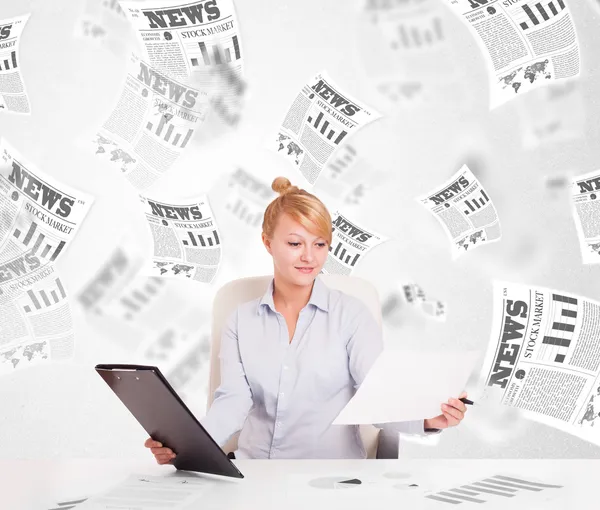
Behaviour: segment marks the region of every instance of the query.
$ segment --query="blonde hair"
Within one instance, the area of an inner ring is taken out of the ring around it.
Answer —
[[[330,245],[332,240],[332,222],[331,217],[327,209],[320,199],[308,192],[295,186],[285,177],[276,177],[272,183],[271,188],[280,195],[270,203],[266,209],[262,226],[263,233],[271,240],[280,214],[288,214],[310,232],[324,238]]]

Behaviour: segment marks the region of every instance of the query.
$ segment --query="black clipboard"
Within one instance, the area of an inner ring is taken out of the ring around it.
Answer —
[[[152,366],[121,364],[97,364],[95,369],[151,437],[174,451],[177,455],[170,463],[180,470],[194,471],[239,478],[245,478],[242,474],[194,416],[157,367]]]

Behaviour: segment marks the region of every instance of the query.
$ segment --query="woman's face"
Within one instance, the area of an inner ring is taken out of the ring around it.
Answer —
[[[308,231],[299,223],[287,214],[282,214],[278,219],[272,239],[268,239],[263,232],[263,241],[268,251],[273,256],[275,274],[289,282],[301,286],[310,285],[314,280],[321,270],[328,256],[328,244],[325,239]]]

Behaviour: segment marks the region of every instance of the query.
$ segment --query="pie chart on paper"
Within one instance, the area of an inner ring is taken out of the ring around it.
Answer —
[[[309,485],[312,487],[322,489],[345,490],[355,488],[360,486],[361,484],[360,480],[350,477],[325,477],[321,478],[316,478],[309,481]]]

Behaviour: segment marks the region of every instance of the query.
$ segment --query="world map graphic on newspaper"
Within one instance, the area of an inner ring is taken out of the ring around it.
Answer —
[[[12,368],[16,368],[21,362],[30,362],[39,359],[48,359],[48,354],[46,351],[46,342],[39,342],[24,346],[19,346],[11,349],[0,354],[0,369],[6,369],[7,364],[12,364]]]
[[[507,75],[500,77],[499,82],[504,90],[508,87],[512,87],[517,94],[524,83],[522,82],[526,80],[532,85],[537,79],[551,79],[552,75],[548,68],[549,66],[549,59],[544,60],[539,62],[536,62],[524,68],[522,67],[517,69]]]

